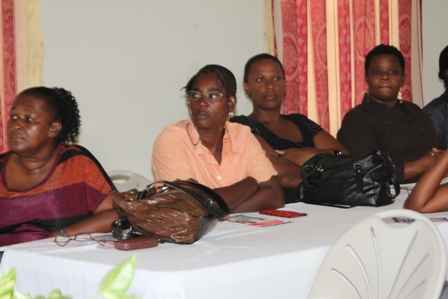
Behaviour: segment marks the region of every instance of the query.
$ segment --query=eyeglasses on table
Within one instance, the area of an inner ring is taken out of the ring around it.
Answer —
[[[54,238],[54,243],[62,247],[66,245],[71,241],[82,242],[96,241],[99,245],[104,246],[106,242],[107,241],[103,238],[93,237],[91,234],[87,233],[81,233],[74,236],[61,236],[59,235]]]

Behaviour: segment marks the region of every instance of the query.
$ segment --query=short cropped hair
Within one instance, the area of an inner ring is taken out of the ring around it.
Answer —
[[[443,74],[446,69],[448,69],[448,46],[446,46],[441,52],[439,58],[439,71],[438,75],[440,79],[444,80],[444,74]]]
[[[248,75],[250,71],[250,69],[254,63],[259,61],[268,59],[274,61],[280,66],[283,77],[284,80],[285,78],[285,74],[283,66],[279,59],[276,57],[267,53],[262,53],[252,57],[246,62],[244,70],[244,75],[243,79],[247,84],[248,80]]]
[[[369,67],[372,59],[375,57],[382,55],[390,55],[395,56],[398,60],[404,76],[405,65],[405,61],[402,53],[395,47],[390,45],[380,44],[375,47],[366,55],[365,62],[365,72],[367,73]]]

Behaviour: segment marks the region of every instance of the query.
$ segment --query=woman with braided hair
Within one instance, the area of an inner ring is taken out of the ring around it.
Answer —
[[[201,69],[189,81],[185,87],[187,103],[189,107],[191,120],[183,120],[164,129],[155,141],[153,150],[152,161],[155,179],[160,180],[192,179],[215,190],[227,203],[231,212],[248,212],[281,207],[284,206],[283,193],[275,170],[257,140],[252,134],[248,126],[227,122],[228,115],[235,110],[236,102],[236,81],[234,75],[227,69],[218,65],[207,65]]]
[[[42,87],[34,87],[25,90],[17,95],[11,109],[7,127],[7,139],[10,150],[0,155],[0,246],[40,239],[58,235],[71,236],[79,233],[106,232],[111,230],[111,224],[117,217],[111,202],[114,186],[97,160],[85,148],[74,144],[79,132],[80,118],[76,100],[69,92],[63,89]]]

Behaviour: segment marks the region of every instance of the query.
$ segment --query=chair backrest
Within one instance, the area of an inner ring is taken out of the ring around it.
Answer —
[[[342,236],[336,242],[330,249],[319,268],[308,296],[309,299],[321,298],[366,299],[384,299],[407,298],[424,299],[439,298],[446,275],[446,255],[444,242],[437,228],[428,218],[414,211],[401,209],[381,212],[368,217],[353,227]],[[388,224],[382,220],[394,217],[416,220],[409,224]]]
[[[140,175],[130,171],[124,170],[115,170],[108,172],[109,176],[119,192],[123,192],[135,188],[138,190],[141,190],[152,182],[148,179]]]

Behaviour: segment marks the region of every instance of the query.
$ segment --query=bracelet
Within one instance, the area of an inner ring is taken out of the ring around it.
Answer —
[[[131,238],[137,236],[138,236],[142,235],[138,232],[134,230],[129,221],[125,216],[124,216],[113,222],[111,226],[112,228],[112,237],[116,239],[122,240]]]
[[[57,235],[61,237],[70,237],[69,234],[68,235],[64,229],[60,229],[59,231],[58,229],[58,233]]]
[[[336,155],[342,155],[342,152],[339,150],[333,150],[333,152],[332,153]]]

